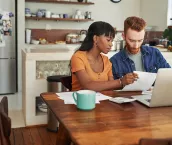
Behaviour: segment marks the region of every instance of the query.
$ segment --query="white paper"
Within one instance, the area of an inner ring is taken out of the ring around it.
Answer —
[[[64,100],[64,104],[76,104],[72,96],[73,92],[62,92],[60,93],[56,93],[59,97],[60,99]],[[111,97],[104,95],[100,93],[96,93],[96,104],[97,104],[101,103],[99,101],[110,99]]]
[[[104,100],[108,100],[109,99],[113,97],[110,97],[97,92],[96,95],[96,100],[100,101]]]
[[[152,95],[152,90],[150,91],[144,91],[143,90],[142,95]]]
[[[149,90],[152,86],[152,85],[155,81],[156,77],[156,73],[152,73],[146,72],[135,71],[135,73],[137,73],[139,78],[135,81],[133,82],[135,83],[127,85],[121,90],[124,91],[145,91]]]

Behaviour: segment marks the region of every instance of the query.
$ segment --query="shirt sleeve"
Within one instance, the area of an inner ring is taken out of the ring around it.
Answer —
[[[72,57],[71,62],[71,70],[72,72],[76,72],[80,70],[84,70],[85,68],[84,61],[81,56],[75,55],[75,53]]]
[[[108,76],[112,77],[111,76],[113,77],[112,69],[110,69],[109,73],[108,71]]]

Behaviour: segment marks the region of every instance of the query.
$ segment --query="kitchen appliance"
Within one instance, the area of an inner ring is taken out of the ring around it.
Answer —
[[[78,39],[79,35],[76,33],[68,33],[66,36],[66,43],[70,44],[71,43],[78,43]]]
[[[2,31],[1,36],[2,34],[3,38],[4,45],[0,45],[0,94],[8,94],[15,93],[17,90],[17,86],[16,82],[17,78],[16,67],[16,48],[17,44],[16,37],[17,39],[16,32],[16,19],[17,21],[16,14],[16,6],[17,0],[0,0],[0,6],[1,14],[4,14],[4,12],[12,12],[14,15],[14,17],[11,17],[8,19],[4,17],[2,17],[0,24],[0,30]]]
[[[86,36],[87,32],[86,30],[82,30],[80,31],[79,40],[81,42],[83,42]]]

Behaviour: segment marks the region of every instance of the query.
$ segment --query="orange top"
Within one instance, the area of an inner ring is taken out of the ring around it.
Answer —
[[[107,56],[106,56],[102,54],[101,53],[102,60],[103,58],[104,67],[103,72],[98,73],[93,71],[91,67],[87,58],[86,51],[78,51],[72,56],[71,60],[72,76],[72,91],[80,90],[83,89],[78,80],[74,72],[76,72],[82,70],[86,70],[86,71],[90,77],[93,81],[108,81],[108,77],[111,76],[113,76],[112,71],[112,65],[110,61]]]

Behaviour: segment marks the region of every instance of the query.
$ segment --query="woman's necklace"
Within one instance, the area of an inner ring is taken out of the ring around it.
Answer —
[[[102,70],[103,72],[103,66],[104,68],[103,64],[103,61],[101,55],[98,56],[97,59],[96,59],[91,56],[87,54],[87,58],[92,69],[97,75],[98,79],[100,79],[101,75]]]

